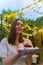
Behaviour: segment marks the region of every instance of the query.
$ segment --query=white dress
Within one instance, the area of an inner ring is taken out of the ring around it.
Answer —
[[[5,38],[1,41],[0,48],[0,55],[1,59],[3,57],[14,55],[12,54],[15,53],[17,49],[16,47],[11,44],[9,44],[7,38]],[[17,60],[18,61],[14,64],[12,65],[26,65],[25,62],[26,57],[22,56]]]

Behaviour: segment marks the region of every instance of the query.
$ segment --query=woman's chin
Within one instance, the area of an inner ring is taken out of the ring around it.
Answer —
[[[19,31],[18,34],[21,34],[23,32]]]

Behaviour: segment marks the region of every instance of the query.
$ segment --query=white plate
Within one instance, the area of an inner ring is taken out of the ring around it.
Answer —
[[[23,51],[21,52],[25,51],[24,52],[28,51],[29,52],[33,52],[39,50],[39,48],[33,48],[35,47],[31,48],[27,48],[23,47],[25,48],[18,48],[18,51]]]

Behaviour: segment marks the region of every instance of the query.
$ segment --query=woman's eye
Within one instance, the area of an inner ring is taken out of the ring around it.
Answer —
[[[23,24],[21,24],[17,23],[17,26],[21,25],[21,27],[24,27]]]
[[[17,23],[17,26],[19,26],[19,23]]]

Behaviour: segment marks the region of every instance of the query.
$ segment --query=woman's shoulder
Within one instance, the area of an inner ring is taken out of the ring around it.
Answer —
[[[7,38],[3,38],[1,41],[1,44],[3,44],[7,43]]]

